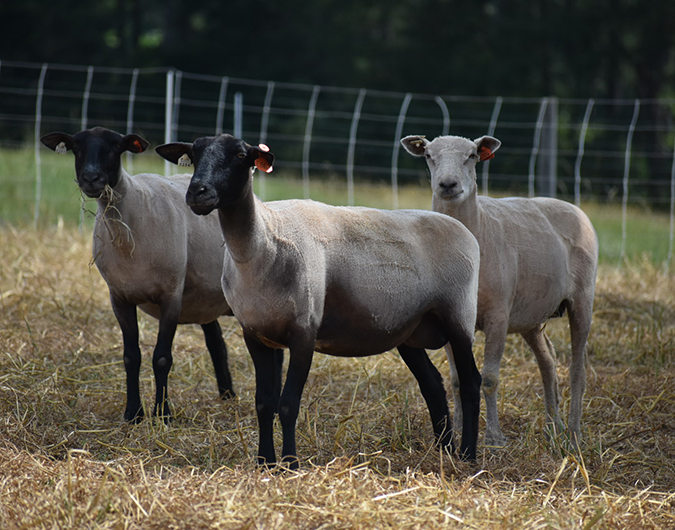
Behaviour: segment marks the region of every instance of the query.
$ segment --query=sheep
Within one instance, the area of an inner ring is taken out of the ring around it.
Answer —
[[[476,240],[459,222],[434,212],[409,210],[391,212],[365,208],[334,207],[309,200],[293,200],[262,203],[252,191],[253,165],[269,173],[275,156],[264,145],[252,146],[230,135],[198,138],[194,143],[172,143],[157,147],[156,151],[173,164],[187,156],[196,166],[185,200],[196,214],[207,215],[217,208],[226,245],[222,281],[224,293],[240,325],[256,371],[256,403],[259,427],[258,464],[269,466],[276,464],[273,436],[273,414],[278,410],[283,433],[282,464],[293,469],[298,467],[295,430],[302,392],[315,351],[335,356],[358,357],[382,353],[396,347],[417,380],[429,409],[437,441],[454,449],[447,397],[440,375],[423,348],[439,348],[449,341],[452,345],[462,399],[464,425],[459,456],[475,461],[480,399],[480,377],[472,352],[475,324],[479,250]],[[290,362],[282,395],[273,389],[272,348],[289,348]]]
[[[235,396],[228,366],[227,349],[217,317],[232,314],[219,285],[223,262],[222,247],[223,240],[216,215],[197,218],[186,206],[184,196],[190,179],[190,175],[179,175],[167,178],[152,174],[140,174],[132,177],[122,168],[120,159],[123,152],[141,153],[149,146],[148,142],[136,134],[123,135],[100,126],[71,135],[56,131],[41,138],[43,144],[58,153],[73,151],[78,185],[85,196],[97,199],[97,212],[93,235],[93,259],[109,289],[112,308],[123,334],[123,356],[126,373],[127,397],[124,419],[129,422],[139,422],[144,415],[139,392],[139,374],[141,359],[137,318],[137,307],[159,320],[159,330],[153,357],[153,365],[156,387],[154,414],[168,420],[170,413],[167,390],[168,375],[173,362],[171,350],[177,324],[200,324],[214,367],[220,396],[226,398]]]
[[[484,367],[482,372],[483,390],[486,403],[486,445],[500,447],[507,443],[500,427],[497,409],[497,392],[499,380],[499,367],[508,333],[520,333],[534,353],[542,376],[546,414],[546,431],[554,436],[562,433],[564,426],[559,417],[555,350],[544,330],[547,319],[568,313],[571,338],[570,384],[571,396],[568,425],[571,442],[577,447],[581,437],[582,400],[586,385],[585,352],[591,324],[598,256],[598,240],[590,220],[580,209],[566,202],[550,198],[512,198],[496,199],[477,195],[476,168],[477,161],[491,159],[502,143],[497,139],[486,135],[475,140],[452,136],[440,136],[430,142],[424,136],[414,135],[401,139],[401,144],[413,156],[425,156],[430,171],[433,194],[432,209],[460,220],[477,237],[481,250],[477,328],[485,333]],[[456,390],[457,378],[452,374],[455,399],[461,399]],[[461,415],[461,408],[455,408],[455,422]]]

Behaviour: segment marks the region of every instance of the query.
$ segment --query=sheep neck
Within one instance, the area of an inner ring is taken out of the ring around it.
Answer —
[[[133,184],[132,180],[128,174],[124,169],[120,168],[120,172],[118,180],[114,188],[106,187],[106,189],[97,200],[97,224],[100,222],[105,229],[104,232],[109,236],[109,241],[120,247],[128,247],[129,252],[132,253],[135,246],[132,227],[128,224],[131,221],[125,211],[125,197],[129,196],[129,191]]]
[[[432,208],[433,210],[450,216],[458,220],[467,227],[474,236],[480,232],[482,223],[481,211],[478,204],[477,190],[474,186],[465,201],[457,202],[453,202],[441,199],[434,194],[432,200]]]
[[[268,244],[268,225],[262,211],[266,210],[263,203],[254,195],[250,177],[238,200],[218,210],[220,223],[228,252],[234,261],[238,263],[247,263],[265,251]]]

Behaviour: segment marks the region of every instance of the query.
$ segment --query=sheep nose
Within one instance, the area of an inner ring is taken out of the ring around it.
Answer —
[[[190,185],[188,189],[188,194],[193,197],[197,197],[204,194],[207,190],[206,186],[200,183],[195,182],[191,184]]]
[[[198,181],[194,181],[189,186],[186,195],[186,201],[189,206],[192,206],[212,201],[214,195],[212,187],[206,184],[204,184]]]
[[[442,190],[447,192],[451,192],[455,191],[458,187],[458,182],[456,181],[443,181],[439,183],[439,185]]]
[[[82,174],[82,178],[85,182],[90,183],[96,182],[96,181],[101,179],[101,176],[98,171],[84,171]]]

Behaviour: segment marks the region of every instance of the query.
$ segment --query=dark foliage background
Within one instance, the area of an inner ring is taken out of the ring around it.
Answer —
[[[20,2],[3,2],[0,7],[2,59],[129,67],[172,66],[186,71],[262,79],[419,92],[472,95],[651,98],[672,96],[675,71],[675,2],[668,0],[481,0],[467,3],[450,0],[376,0],[252,1],[105,0],[98,2],[28,0]]]

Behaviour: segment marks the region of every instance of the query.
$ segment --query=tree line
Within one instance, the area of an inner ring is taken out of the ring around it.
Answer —
[[[0,59],[131,67],[172,66],[185,71],[261,79],[441,94],[618,98],[652,98],[672,96],[675,73],[675,3],[670,0],[481,0],[466,3],[450,0],[340,0],[288,1],[148,0],[103,0],[99,2],[25,0],[21,2],[2,2],[0,12],[5,28],[0,34]]]

